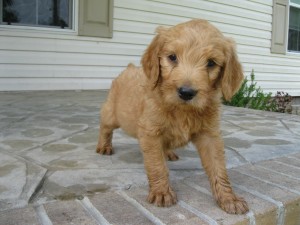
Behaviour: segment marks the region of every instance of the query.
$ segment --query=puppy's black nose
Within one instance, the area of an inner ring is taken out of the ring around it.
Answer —
[[[197,91],[188,87],[180,87],[178,90],[178,94],[180,98],[186,101],[191,100],[197,93]]]

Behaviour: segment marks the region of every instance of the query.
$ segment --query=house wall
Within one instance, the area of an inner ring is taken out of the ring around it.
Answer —
[[[48,32],[35,29],[16,29],[0,27],[0,90],[30,90],[105,89],[109,88],[112,79],[131,62],[139,64],[141,55],[153,37],[154,30],[159,25],[169,26],[195,18],[207,19],[219,28],[227,36],[233,37],[237,43],[239,56],[244,68],[245,75],[249,75],[254,68],[258,84],[267,92],[285,91],[294,96],[300,96],[300,54],[292,54],[282,55],[270,53],[272,21],[272,0],[233,0],[229,1],[221,0],[155,0],[151,1],[145,0],[115,0],[113,27],[113,38],[94,38],[77,36],[77,32]]]

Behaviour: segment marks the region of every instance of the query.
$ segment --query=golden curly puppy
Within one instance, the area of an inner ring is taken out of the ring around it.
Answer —
[[[219,206],[227,212],[234,214],[241,214],[248,211],[248,207],[244,199],[236,196],[233,192],[226,171],[223,142],[220,131],[220,100],[222,96],[228,101],[238,89],[243,79],[242,67],[238,60],[234,43],[231,39],[224,37],[219,30],[206,21],[197,19],[168,28],[159,27],[156,35],[141,59],[142,69],[131,64],[114,80],[106,102],[103,106],[101,113],[101,125],[97,153],[112,155],[112,138],[113,130],[120,127],[132,136],[138,138],[143,154],[145,167],[147,174],[150,188],[148,197],[148,201],[158,206],[171,206],[177,202],[176,196],[169,183],[166,159],[173,160],[179,159],[171,150],[185,145],[190,141],[195,145],[200,155],[203,166],[209,178],[213,194]]]

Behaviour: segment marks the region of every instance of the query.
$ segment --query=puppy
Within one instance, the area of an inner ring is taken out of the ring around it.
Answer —
[[[221,96],[228,100],[233,96],[240,86],[243,79],[242,67],[238,60],[234,42],[230,39],[223,36],[221,32],[207,21],[196,19],[169,28],[157,27],[157,34],[146,50],[141,60],[142,69],[131,64],[114,80],[106,102],[103,106],[101,112],[101,124],[97,152],[106,155],[112,154],[112,142],[113,130],[120,127],[131,136],[138,138],[143,153],[145,170],[146,170],[150,188],[147,200],[157,206],[167,207],[177,203],[177,198],[169,183],[168,176],[168,170],[165,159],[176,160],[179,159],[172,150],[192,142],[197,149],[210,182],[213,195],[221,208],[230,214],[242,214],[248,212],[248,207],[244,199],[236,196],[231,187],[226,170],[224,151],[224,146],[220,130],[220,114]]]

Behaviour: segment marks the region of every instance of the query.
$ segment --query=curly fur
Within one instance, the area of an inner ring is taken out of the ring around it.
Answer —
[[[157,34],[146,50],[141,61],[142,67],[135,67],[132,63],[114,80],[106,102],[102,107],[100,132],[97,152],[101,154],[112,154],[112,136],[113,130],[120,127],[130,135],[137,138],[143,153],[145,169],[147,173],[150,188],[148,197],[148,201],[158,206],[171,206],[177,202],[177,198],[169,183],[166,159],[177,161],[178,157],[172,150],[191,142],[196,146],[210,182],[213,194],[219,206],[228,213],[241,214],[248,211],[247,203],[243,199],[236,196],[232,189],[227,175],[224,154],[224,146],[220,130],[220,100],[222,96],[228,101],[238,89],[243,79],[243,72],[236,53],[234,41],[226,37],[216,28],[206,21],[197,19],[168,28],[157,27]],[[185,100],[180,97],[178,91],[182,86],[196,91],[196,95],[191,99]],[[173,54],[173,60],[169,57]],[[210,66],[209,62],[214,62]]]

